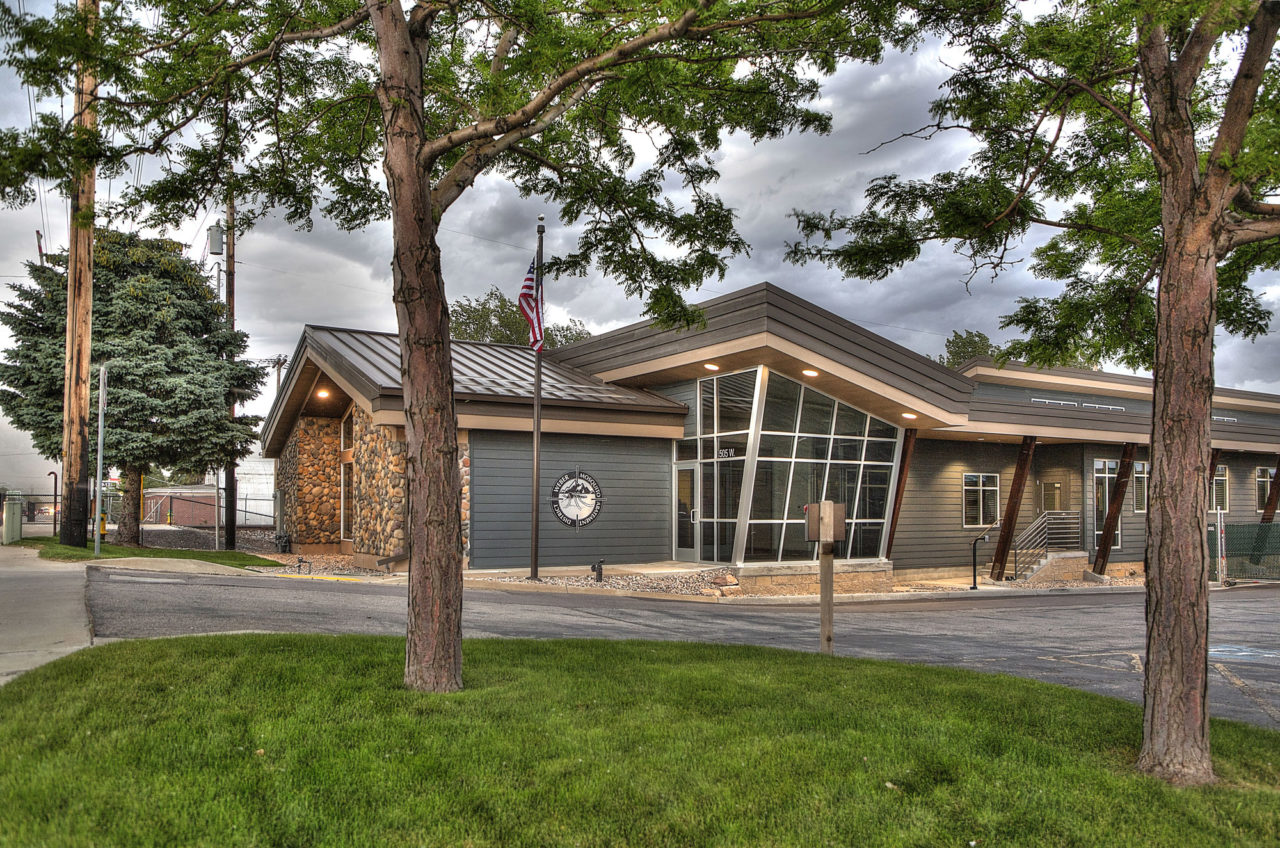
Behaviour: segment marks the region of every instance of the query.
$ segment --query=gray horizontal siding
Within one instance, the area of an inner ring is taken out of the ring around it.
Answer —
[[[540,512],[540,565],[546,567],[590,564],[601,558],[612,564],[648,562],[670,560],[672,550],[671,441],[660,439],[567,436],[548,433],[541,438]],[[531,437],[527,434],[472,430],[471,437],[471,568],[521,568],[529,565],[530,532]],[[556,520],[551,508],[551,488],[561,475],[579,469],[597,479],[606,500],[596,521],[577,530]]]
[[[963,527],[963,495],[962,474],[967,473],[996,473],[1000,475],[1000,516],[1004,515],[1020,446],[1012,444],[992,444],[920,439],[916,444],[905,490],[891,557],[895,570],[969,565],[971,561],[971,542],[981,529]],[[1017,527],[1020,531],[1034,519],[1034,486],[1030,479],[1024,491]],[[980,568],[991,561],[999,531],[992,533],[989,541],[978,544],[978,557]]]

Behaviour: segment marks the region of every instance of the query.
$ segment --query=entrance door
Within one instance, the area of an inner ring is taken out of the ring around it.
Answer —
[[[674,518],[675,538],[675,560],[694,562],[698,561],[699,537],[699,529],[697,511],[697,474],[698,468],[696,462],[676,466]]]
[[[1070,484],[1070,480],[1064,475],[1056,475],[1041,478],[1041,495],[1040,512],[1057,511],[1069,511],[1073,509]]]

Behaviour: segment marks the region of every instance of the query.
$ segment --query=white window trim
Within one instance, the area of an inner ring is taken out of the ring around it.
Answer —
[[[1262,481],[1261,476],[1265,474],[1268,484],[1268,491],[1275,483],[1275,474],[1276,468],[1269,467],[1257,467],[1255,473],[1255,499],[1257,492],[1257,484]],[[1260,514],[1265,511],[1265,501],[1261,504],[1257,505],[1255,511]]]
[[[986,528],[999,520],[1001,511],[1000,494],[1000,477],[998,473],[967,471],[961,474],[962,492],[962,501],[961,506],[962,516],[962,528]],[[982,493],[992,488],[991,486],[983,486],[982,477],[995,477],[994,489],[996,494],[995,514],[990,521],[974,524],[965,523],[965,494],[971,490],[978,492],[979,519],[982,520]],[[968,475],[976,475],[980,478],[977,488],[965,485],[964,478]]]
[[[1150,474],[1150,461],[1135,461],[1133,469],[1132,477],[1134,484],[1134,497],[1133,512],[1140,514],[1148,512],[1149,500]],[[1139,477],[1143,478],[1145,482],[1142,488],[1147,499],[1139,506],[1137,495],[1138,489],[1136,482]],[[1143,466],[1146,470],[1140,474],[1138,470],[1138,466]]]
[[[1230,473],[1227,465],[1221,463],[1216,466],[1214,475],[1211,481],[1209,513],[1223,512],[1230,513]],[[1226,502],[1225,504],[1214,504],[1214,494],[1217,487],[1217,483],[1219,479],[1224,481],[1223,491]],[[1223,471],[1221,475],[1217,474],[1219,470]]]

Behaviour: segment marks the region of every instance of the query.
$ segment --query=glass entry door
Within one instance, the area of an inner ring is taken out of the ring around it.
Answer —
[[[697,494],[697,463],[676,465],[674,528],[675,526],[675,560],[694,562],[698,561],[699,533],[697,506],[699,502]]]

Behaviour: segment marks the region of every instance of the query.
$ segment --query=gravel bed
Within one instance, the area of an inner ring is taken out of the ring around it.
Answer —
[[[721,595],[724,588],[736,587],[736,580],[725,567],[707,570],[650,574],[610,574],[606,565],[602,581],[597,582],[594,575],[565,577],[561,576],[541,576],[538,581],[544,584],[579,587],[602,588],[683,595]],[[528,577],[505,576],[492,578],[495,582],[508,583],[529,583]]]
[[[354,557],[349,555],[324,555],[312,554],[304,555],[264,552],[259,554],[264,558],[282,563],[283,567],[278,569],[274,568],[262,567],[262,571],[277,574],[292,574],[338,576],[385,576],[388,572],[380,570],[359,568],[354,565]]]

